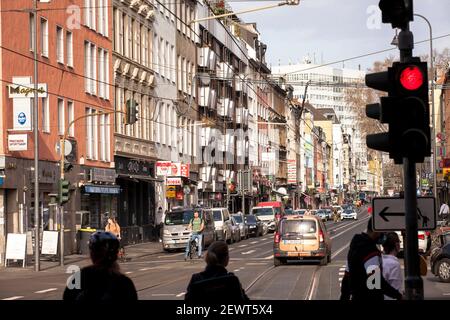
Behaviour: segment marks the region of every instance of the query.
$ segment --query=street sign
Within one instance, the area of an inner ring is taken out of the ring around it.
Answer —
[[[404,198],[400,198],[374,198],[372,203],[374,222],[374,230],[379,231],[401,231],[406,229],[405,224],[405,202]],[[434,197],[417,197],[417,214],[418,230],[432,230],[436,228],[436,209]]]
[[[72,145],[70,141],[68,140],[64,140],[64,145],[65,143],[64,150],[65,156],[69,156],[72,151]],[[61,145],[61,140],[59,140],[55,145],[55,150],[58,155],[60,155]]]

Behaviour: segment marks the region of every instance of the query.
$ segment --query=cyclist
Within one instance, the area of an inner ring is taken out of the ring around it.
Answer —
[[[186,246],[186,249],[184,258],[185,262],[190,251],[190,244],[192,240],[198,239],[198,258],[201,258],[202,254],[202,232],[204,229],[204,223],[203,219],[199,217],[199,211],[195,208],[194,215],[194,216],[190,221],[188,229],[192,230],[192,234]]]

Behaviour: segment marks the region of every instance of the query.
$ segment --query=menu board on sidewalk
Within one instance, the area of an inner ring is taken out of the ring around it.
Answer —
[[[6,250],[5,262],[5,266],[7,266],[7,260],[23,260],[23,266],[25,266],[26,248],[26,234],[20,234],[8,233],[7,237]]]
[[[57,231],[44,231],[43,234],[42,246],[41,253],[43,254],[52,255],[56,255],[58,251],[58,238],[59,232]]]

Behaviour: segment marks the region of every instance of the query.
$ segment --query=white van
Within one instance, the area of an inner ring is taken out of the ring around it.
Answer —
[[[220,240],[225,242],[230,243],[232,238],[232,234],[231,217],[228,208],[212,208],[210,209],[205,209],[205,211],[211,211],[214,220],[215,232],[215,240]]]

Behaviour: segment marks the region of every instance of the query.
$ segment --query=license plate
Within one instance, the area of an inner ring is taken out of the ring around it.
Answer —
[[[304,241],[301,240],[283,240],[283,244],[300,244]]]
[[[295,252],[288,252],[288,256],[292,257],[292,256],[296,257],[299,256],[299,253]]]

